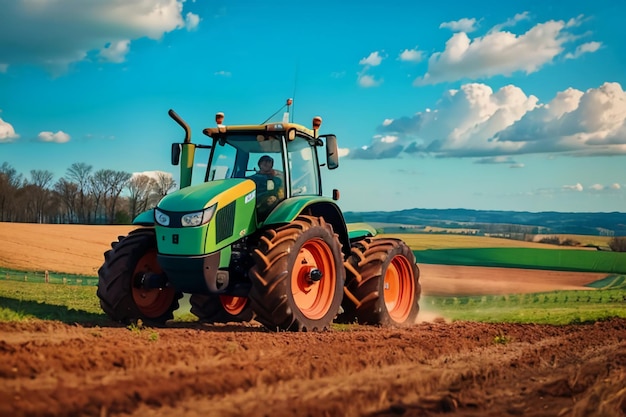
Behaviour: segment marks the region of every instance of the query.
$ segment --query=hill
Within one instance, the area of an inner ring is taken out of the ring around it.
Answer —
[[[459,209],[425,209],[416,208],[399,211],[345,212],[346,222],[367,222],[383,229],[386,233],[414,231],[437,231],[441,229],[475,234],[496,233],[550,234],[573,234],[607,236],[626,236],[626,213],[616,212],[605,213],[591,212],[529,212]]]

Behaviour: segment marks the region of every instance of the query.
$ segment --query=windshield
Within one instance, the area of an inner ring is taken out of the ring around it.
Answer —
[[[289,196],[306,195],[321,195],[317,154],[315,150],[315,145],[308,141],[312,139],[297,135],[294,140],[287,141],[287,151],[284,157],[282,151],[285,140],[283,133],[267,132],[262,134],[250,133],[231,135],[216,141],[211,162],[204,181],[210,181],[231,178],[249,178],[257,181],[261,178],[277,177],[276,186],[281,187],[282,191],[281,195]],[[261,185],[257,190],[263,190],[265,185]]]
[[[266,135],[247,134],[243,135],[232,135],[223,140],[216,141],[211,164],[207,173],[207,181],[230,178],[244,178],[252,175],[260,170],[259,161],[262,156],[266,155],[273,159],[273,169],[283,171],[283,161],[281,151],[282,136],[278,135]]]

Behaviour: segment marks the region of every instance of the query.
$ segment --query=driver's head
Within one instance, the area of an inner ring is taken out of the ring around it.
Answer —
[[[268,155],[264,155],[259,159],[258,164],[261,172],[267,172],[272,170],[274,161],[273,158]]]

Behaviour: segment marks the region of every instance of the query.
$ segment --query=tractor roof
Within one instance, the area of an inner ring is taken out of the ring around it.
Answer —
[[[288,122],[278,122],[274,123],[271,123],[255,125],[221,125],[216,127],[206,128],[203,131],[204,134],[213,138],[226,134],[248,133],[269,132],[286,132],[292,129],[309,136],[313,138],[317,136],[315,131],[299,124]]]

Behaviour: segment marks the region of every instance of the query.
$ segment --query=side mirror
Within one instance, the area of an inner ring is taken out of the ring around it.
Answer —
[[[172,165],[176,166],[179,164],[180,160],[181,148],[181,144],[177,143],[173,143],[171,149],[171,161]]]
[[[338,150],[337,139],[335,135],[321,135],[320,137],[325,138],[326,142],[326,153],[327,165],[329,170],[336,169],[339,165],[339,157]]]

